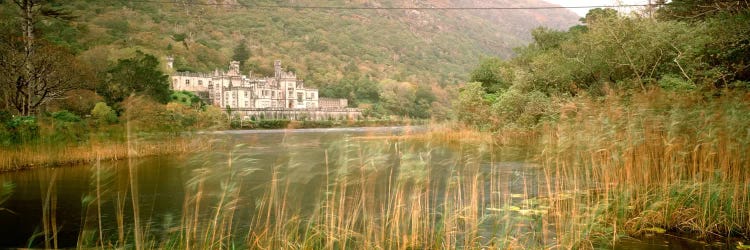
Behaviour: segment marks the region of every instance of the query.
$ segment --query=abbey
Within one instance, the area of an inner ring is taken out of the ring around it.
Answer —
[[[345,109],[347,105],[347,99],[337,99],[319,98],[317,89],[305,87],[303,81],[298,79],[295,73],[282,70],[281,61],[277,60],[274,63],[274,76],[264,76],[242,75],[239,68],[240,64],[236,61],[230,62],[229,70],[225,72],[217,70],[211,73],[177,72],[171,76],[171,86],[174,91],[191,91],[212,105],[225,109],[239,110],[248,109]],[[174,59],[170,57],[167,62],[170,69]]]

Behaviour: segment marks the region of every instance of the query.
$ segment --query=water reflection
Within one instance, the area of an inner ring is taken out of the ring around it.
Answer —
[[[88,247],[225,248],[234,247],[283,248],[454,248],[462,247],[541,248],[555,247],[565,222],[548,215],[551,208],[568,206],[580,191],[559,189],[554,178],[538,165],[522,162],[529,157],[524,149],[495,146],[491,144],[449,143],[432,140],[405,140],[399,135],[424,133],[425,128],[396,128],[247,131],[227,131],[204,136],[205,143],[212,143],[214,150],[193,155],[155,157],[116,162],[104,162],[75,167],[40,169],[0,175],[0,182],[16,184],[15,190],[3,207],[12,212],[0,210],[0,247]],[[624,250],[641,242],[619,244]]]

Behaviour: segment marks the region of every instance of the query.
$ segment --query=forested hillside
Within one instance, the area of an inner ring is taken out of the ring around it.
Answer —
[[[154,55],[161,60],[168,55],[174,55],[177,70],[206,71],[226,67],[231,58],[243,60],[243,70],[263,74],[270,74],[273,60],[280,59],[288,69],[297,72],[309,85],[321,87],[321,95],[349,98],[352,103],[379,103],[378,83],[387,79],[410,83],[412,89],[421,86],[432,89],[467,80],[469,70],[475,66],[478,58],[493,56],[508,58],[513,54],[512,48],[523,45],[532,40],[528,31],[540,25],[564,30],[578,22],[578,17],[566,10],[422,10],[316,9],[278,8],[270,6],[420,7],[448,7],[465,6],[484,7],[545,6],[549,4],[539,0],[511,1],[507,0],[373,1],[369,0],[349,1],[232,0],[228,1],[199,0],[173,1],[110,1],[76,0],[72,1],[52,1],[55,8],[65,11],[71,19],[50,19],[37,23],[38,33],[51,42],[71,49],[78,58],[101,71],[119,59],[131,57],[138,50]],[[18,10],[6,0],[1,10],[6,30],[17,32]]]

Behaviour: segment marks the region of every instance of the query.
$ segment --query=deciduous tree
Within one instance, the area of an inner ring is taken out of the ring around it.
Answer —
[[[169,86],[168,77],[159,68],[159,61],[155,56],[137,51],[135,56],[131,58],[118,60],[118,63],[110,68],[106,73],[106,80],[98,86],[97,92],[105,98],[109,104],[114,104],[122,101],[132,94],[138,94],[147,96],[160,103],[167,103],[170,99],[171,90]]]
[[[57,8],[52,8],[51,1],[37,0],[13,0],[14,5],[18,7],[18,16],[20,21],[18,25],[21,29],[20,35],[12,31],[4,35],[0,45],[0,86],[5,94],[2,96],[6,108],[13,108],[19,114],[25,116],[35,113],[39,107],[54,99],[62,97],[66,91],[76,88],[80,81],[80,75],[75,71],[80,65],[66,49],[50,45],[36,40],[37,33],[34,28],[39,21],[45,18],[72,19],[71,15],[64,11]]]

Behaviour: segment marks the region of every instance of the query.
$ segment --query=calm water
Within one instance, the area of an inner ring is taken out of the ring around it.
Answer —
[[[445,145],[428,142],[406,142],[394,139],[389,136],[418,133],[424,129],[395,127],[391,128],[245,131],[231,131],[205,135],[205,143],[217,144],[215,151],[187,156],[165,156],[51,169],[40,169],[11,173],[0,174],[0,183],[12,183],[16,186],[9,200],[0,206],[6,210],[0,210],[0,247],[43,247],[44,221],[53,221],[58,229],[58,247],[74,247],[79,239],[92,238],[87,232],[97,234],[100,220],[104,239],[117,241],[118,229],[126,228],[124,236],[130,240],[134,218],[133,205],[137,204],[141,225],[151,240],[159,241],[158,237],[165,237],[180,223],[187,199],[195,199],[198,190],[207,208],[197,212],[202,220],[208,220],[213,216],[211,206],[218,206],[226,193],[237,194],[236,210],[232,218],[234,232],[246,232],[273,183],[284,189],[286,205],[293,208],[302,215],[310,214],[320,207],[320,201],[337,177],[368,173],[366,178],[372,182],[372,201],[387,203],[388,199],[384,195],[392,184],[406,177],[411,182],[428,181],[438,194],[465,170],[456,167],[469,164],[481,174],[497,176],[507,194],[524,194],[524,198],[535,198],[544,181],[539,166],[520,162],[526,157],[521,149],[490,149],[468,145]],[[641,240],[627,240],[618,245],[616,249],[722,249],[728,246],[708,247],[701,243],[667,236],[657,236]],[[503,202],[512,202],[520,197],[515,196]]]

